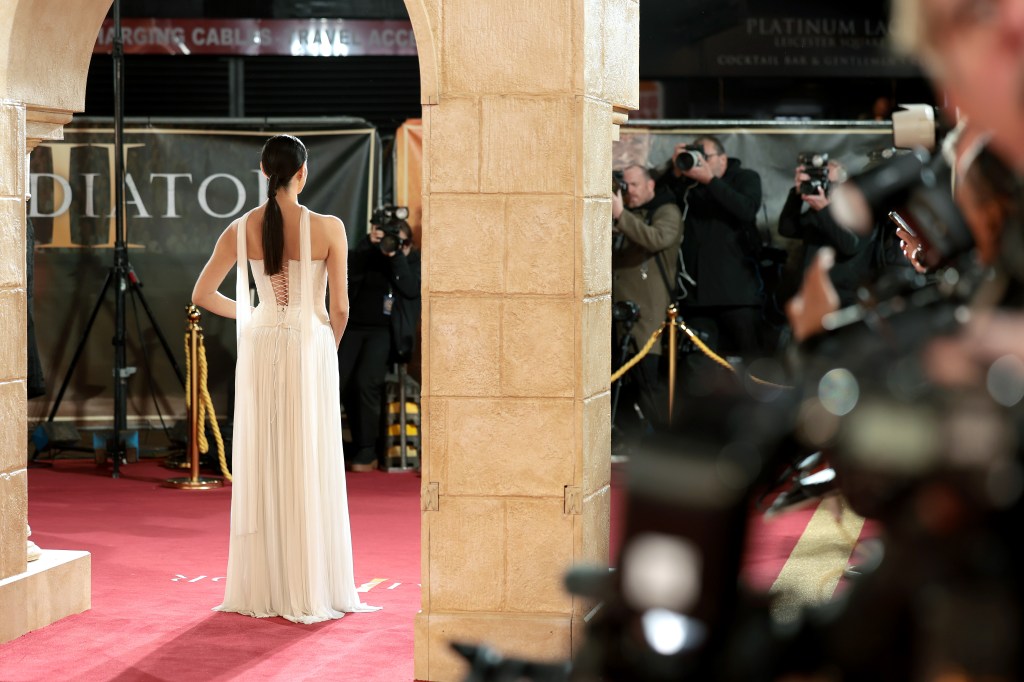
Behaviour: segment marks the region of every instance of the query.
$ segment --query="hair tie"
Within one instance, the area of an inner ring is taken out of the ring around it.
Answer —
[[[273,174],[268,177],[268,183],[267,198],[270,199],[275,198],[276,193],[278,184],[276,179],[278,175]]]

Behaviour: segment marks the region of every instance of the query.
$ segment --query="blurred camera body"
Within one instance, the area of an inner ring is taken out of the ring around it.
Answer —
[[[704,149],[699,145],[694,145],[686,145],[684,151],[679,154],[675,160],[675,164],[678,169],[682,171],[687,171],[701,164],[704,158]]]
[[[628,185],[624,178],[624,172],[621,170],[612,170],[612,193],[614,194],[617,192],[625,196],[628,190]]]
[[[892,114],[893,142],[895,147],[903,149],[922,148],[933,153],[938,147],[941,137],[942,131],[937,120],[935,107],[925,104],[905,104]]]
[[[612,310],[612,315],[613,321],[631,324],[637,321],[640,317],[640,308],[633,300],[624,300],[613,303]]]
[[[817,195],[819,187],[826,195],[830,186],[829,169],[829,157],[828,153],[808,152],[801,152],[798,156],[798,165],[803,165],[805,173],[809,176],[809,180],[801,182],[799,189],[800,195]]]
[[[380,250],[385,254],[389,255],[398,251],[404,244],[405,240],[402,235],[402,230],[408,228],[406,221],[409,214],[408,208],[403,206],[386,205],[378,207],[374,210],[370,220],[371,224],[383,232],[384,236],[379,243]]]

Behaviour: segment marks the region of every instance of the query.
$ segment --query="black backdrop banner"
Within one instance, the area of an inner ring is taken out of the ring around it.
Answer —
[[[124,136],[126,221],[129,260],[143,286],[142,292],[183,369],[185,314],[195,280],[220,234],[235,218],[266,200],[266,182],[259,170],[259,152],[267,137],[284,131],[301,137],[309,151],[309,178],[300,200],[313,211],[336,215],[343,220],[351,243],[365,233],[378,188],[380,143],[376,130],[360,119],[344,119],[311,130],[307,126],[234,128],[225,123],[207,128],[185,123],[158,127],[126,127]],[[30,421],[47,415],[113,262],[113,127],[92,122],[66,127],[64,141],[44,143],[31,154],[29,216],[36,233],[34,323],[47,384],[47,395],[30,402]],[[157,411],[178,420],[184,413],[184,395],[143,308],[127,298],[127,363],[138,371],[129,381],[128,416],[151,419]],[[110,419],[113,413],[113,357],[114,295],[108,291],[57,416],[81,421]],[[218,414],[230,417],[235,355],[234,322],[205,313],[202,320],[210,372],[208,381]],[[233,298],[234,276],[230,274],[220,290]]]

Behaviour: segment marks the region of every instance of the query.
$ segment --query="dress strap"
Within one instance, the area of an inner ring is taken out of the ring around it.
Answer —
[[[235,221],[237,252],[235,297],[236,303],[236,333],[237,355],[235,389],[236,395],[242,397],[235,402],[234,424],[235,428],[232,443],[232,464],[236,485],[245,487],[245,494],[232,494],[232,531],[238,535],[256,532],[258,526],[257,511],[257,485],[260,478],[259,463],[252,455],[249,431],[255,429],[251,400],[253,392],[249,369],[251,348],[243,336],[251,320],[251,308],[249,284],[249,267],[247,255],[247,222],[254,208]]]
[[[318,343],[315,336],[320,330],[314,328],[314,308],[312,278],[310,215],[308,208],[302,206],[299,222],[300,278],[300,314],[301,344],[300,349],[302,420],[303,429],[302,450],[306,461],[314,461],[317,453],[316,441],[319,433],[318,381],[323,379],[317,376]]]
[[[251,310],[249,288],[249,267],[247,255],[247,222],[249,217],[255,209],[252,209],[234,222],[236,234],[237,251],[235,299],[236,303],[236,343],[240,337],[243,330],[248,323],[251,316]]]
[[[311,262],[310,214],[309,209],[304,206],[301,209],[299,225],[300,231],[300,258],[303,264]]]

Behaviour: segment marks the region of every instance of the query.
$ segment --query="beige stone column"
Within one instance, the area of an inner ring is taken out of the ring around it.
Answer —
[[[25,369],[26,365],[25,286],[25,207],[26,159],[25,108],[20,102],[0,102],[0,203],[0,326],[4,331],[0,339],[0,580],[26,571],[26,547],[27,477],[25,447],[27,433]]]
[[[84,0],[72,4],[56,0],[4,0],[0,8],[0,106],[0,544],[0,643],[90,607],[90,555],[82,551],[45,549],[40,560],[26,565],[27,471],[26,352],[25,197],[28,174],[27,153],[44,139],[60,139],[72,112],[82,110],[89,62],[96,35],[112,0]]]
[[[425,92],[424,121],[423,358],[424,457],[422,475],[422,609],[416,620],[416,679],[461,680],[466,668],[449,647],[449,641],[488,642],[507,655],[551,660],[568,658],[582,635],[582,619],[590,606],[564,592],[562,577],[575,562],[608,563],[610,398],[610,166],[617,111],[638,106],[638,3],[633,0],[522,0],[510,3],[448,0],[426,3],[438,76],[435,104]],[[421,59],[427,42],[414,16]]]

